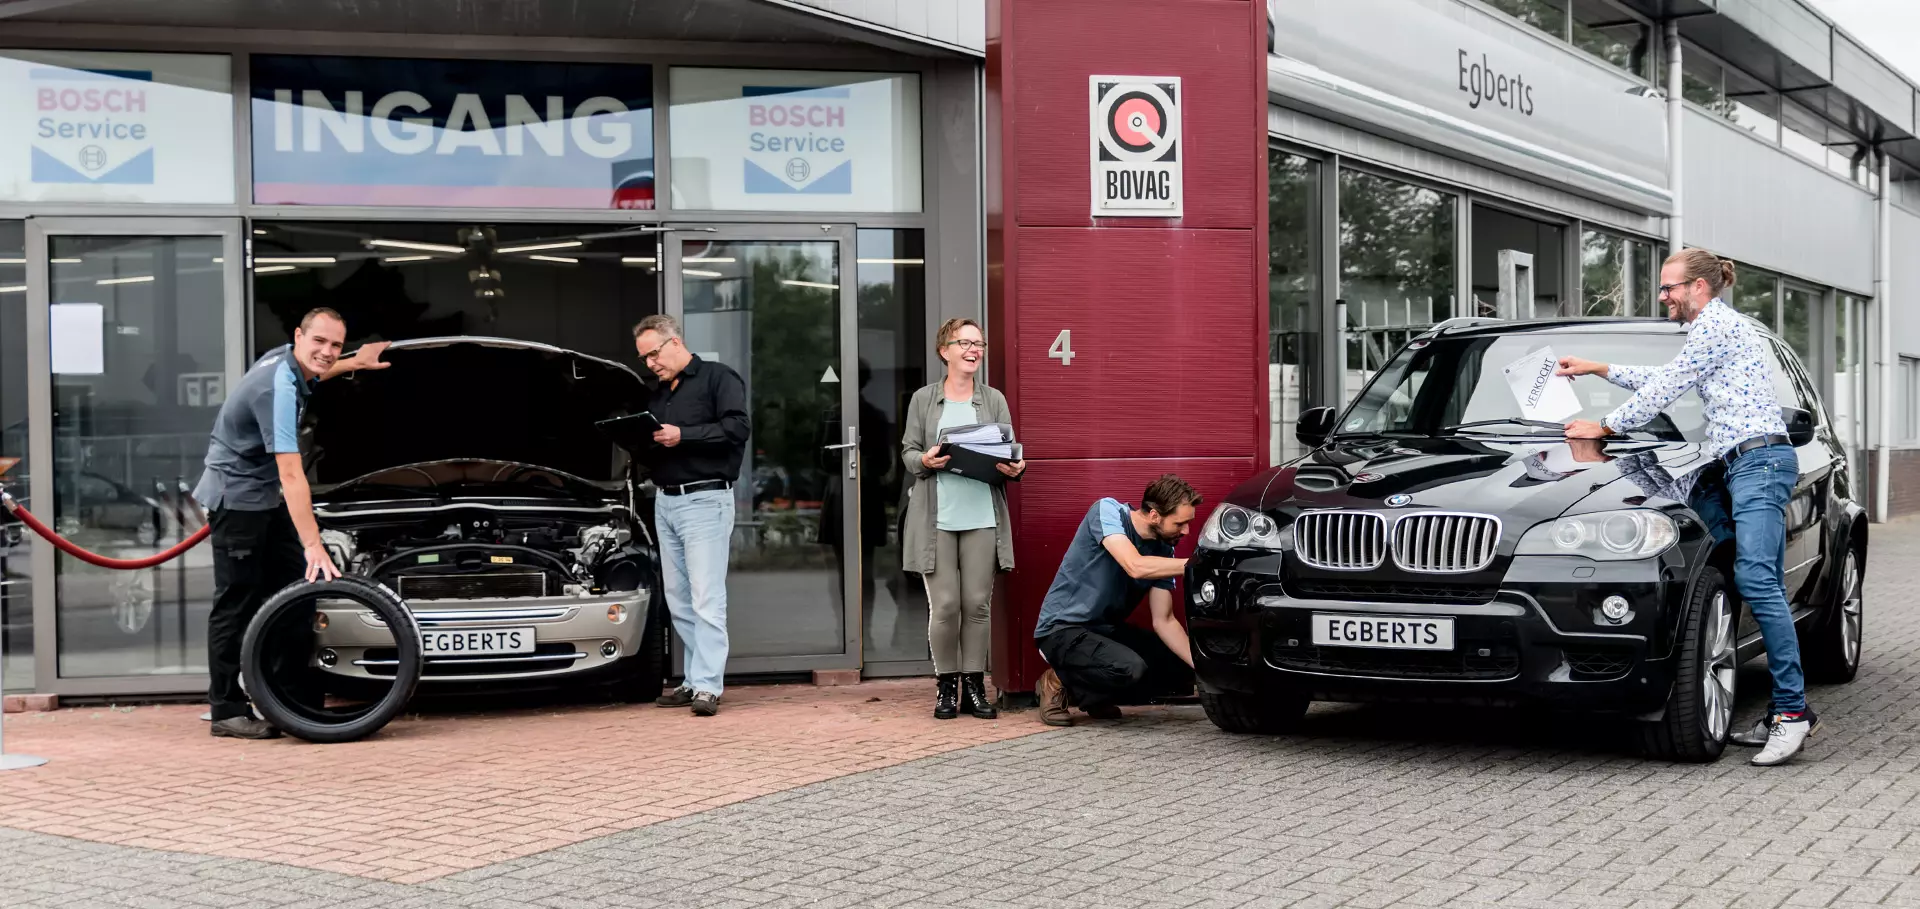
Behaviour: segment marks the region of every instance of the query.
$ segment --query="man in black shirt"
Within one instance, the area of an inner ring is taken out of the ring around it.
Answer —
[[[656,701],[661,707],[690,707],[696,716],[712,716],[718,711],[728,650],[726,575],[736,508],[731,484],[739,476],[750,429],[744,381],[727,365],[699,358],[687,349],[674,318],[656,314],[641,321],[634,330],[637,353],[661,383],[650,409],[662,425],[644,459],[659,493],[655,509],[668,607],[684,650],[683,684]]]

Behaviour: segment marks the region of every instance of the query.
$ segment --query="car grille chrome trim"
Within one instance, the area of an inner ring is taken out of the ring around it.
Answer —
[[[538,654],[512,655],[500,657],[429,657],[424,662],[437,664],[452,663],[464,665],[521,662],[542,662],[565,661],[570,662],[587,658],[589,654],[577,651],[569,654]],[[360,659],[352,661],[353,665],[365,667],[398,667],[399,660],[382,660]]]
[[[1296,519],[1294,528],[1295,552],[1304,563],[1317,568],[1346,571],[1363,571],[1378,568],[1385,559],[1386,521],[1382,516],[1365,512],[1323,511],[1303,513]]]
[[[1340,571],[1366,571],[1381,567],[1389,553],[1400,570],[1418,573],[1466,573],[1484,570],[1495,558],[1502,530],[1500,519],[1489,515],[1459,512],[1420,512],[1393,516],[1389,530],[1389,518],[1372,512],[1332,510],[1303,513],[1294,523],[1294,552],[1302,563],[1315,568]]]
[[[1394,525],[1392,547],[1395,564],[1405,571],[1423,573],[1464,573],[1482,570],[1494,560],[1501,531],[1500,520],[1489,515],[1449,512],[1425,512],[1401,516]]]

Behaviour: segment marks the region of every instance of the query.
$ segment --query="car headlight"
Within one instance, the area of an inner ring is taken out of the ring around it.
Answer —
[[[1201,548],[1220,550],[1242,548],[1255,548],[1277,550],[1281,549],[1282,531],[1272,517],[1238,506],[1223,503],[1214,510],[1203,527],[1199,542]]]
[[[1515,552],[1522,555],[1577,555],[1597,560],[1629,560],[1651,558],[1671,547],[1677,538],[1677,529],[1672,519],[1663,513],[1647,509],[1627,509],[1564,517],[1536,525],[1523,536]]]

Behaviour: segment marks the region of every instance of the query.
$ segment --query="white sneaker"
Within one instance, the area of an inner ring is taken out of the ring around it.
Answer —
[[[1791,720],[1785,720],[1776,715],[1771,720],[1766,747],[1749,762],[1755,766],[1777,766],[1785,763],[1800,752],[1812,732],[1814,724],[1810,712]]]

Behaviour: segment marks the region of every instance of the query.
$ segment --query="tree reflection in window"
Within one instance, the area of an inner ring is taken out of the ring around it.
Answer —
[[[1454,197],[1434,190],[1355,171],[1342,171],[1340,178],[1341,297],[1347,302],[1348,339],[1346,389],[1349,396],[1401,345],[1419,331],[1453,314],[1456,285],[1456,218]]]

